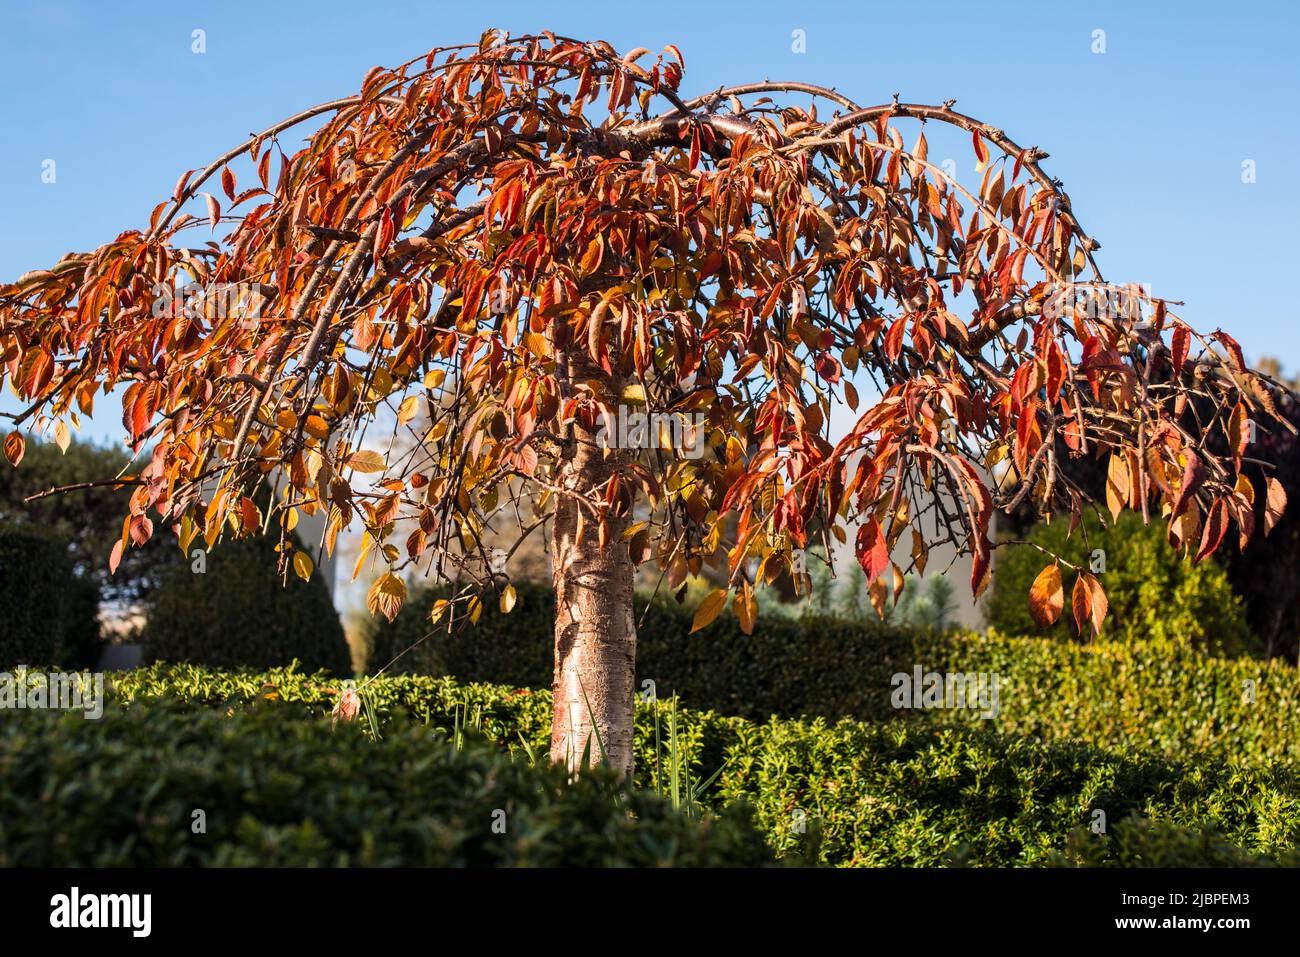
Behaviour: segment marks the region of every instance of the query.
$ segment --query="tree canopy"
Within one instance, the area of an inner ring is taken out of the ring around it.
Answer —
[[[327,513],[326,549],[353,522],[365,527],[363,562],[373,566],[372,608],[394,615],[405,595],[400,572],[421,561],[466,584],[463,609],[500,582],[479,571],[484,528],[512,522],[521,538],[543,523],[555,499],[574,501],[578,522],[639,564],[654,559],[673,588],[708,562],[724,569],[728,587],[706,597],[700,620],[716,615],[729,593],[747,630],[756,613],[753,587],[792,565],[792,551],[851,535],[879,609],[940,541],[971,555],[976,593],[988,582],[993,512],[1031,502],[1043,512],[1132,509],[1167,524],[1169,538],[1199,560],[1217,549],[1234,523],[1242,541],[1277,522],[1286,498],[1274,478],[1245,479],[1254,424],[1275,417],[1274,383],[1251,370],[1228,332],[1197,333],[1141,287],[1107,285],[1066,192],[1041,166],[1048,154],[946,104],[857,104],[837,91],[799,82],[757,82],[687,97],[679,49],[628,51],[548,34],[514,37],[490,31],[477,44],[440,48],[393,69],[373,68],[356,94],[297,113],[183,176],[142,228],[0,287],[0,376],[25,399],[3,446],[13,465],[23,459],[24,433],[92,412],[97,394],[118,390],[129,441],[153,456],[130,477],[130,514],[112,560],[155,535],[155,520],[174,525],[182,543],[295,525],[299,513]],[[686,423],[676,443],[657,434],[581,489],[559,480],[564,449],[618,420],[622,408]],[[926,133],[938,125],[962,131],[983,178],[968,190],[930,158]],[[1079,568],[1071,602],[1078,626],[1100,628],[1106,600],[1096,579]],[[1051,563],[1034,587],[1035,617],[1052,622],[1062,613],[1061,563]],[[1096,503],[1059,462],[1079,456],[1106,462],[1105,501]],[[417,434],[419,454],[387,455],[376,421]],[[260,510],[253,491],[282,470],[287,492]],[[844,402],[856,420],[840,439],[830,438],[831,404]],[[904,531],[912,536],[909,568],[890,558]],[[285,143],[298,126],[310,132],[299,149]],[[698,433],[704,455],[682,454]]]

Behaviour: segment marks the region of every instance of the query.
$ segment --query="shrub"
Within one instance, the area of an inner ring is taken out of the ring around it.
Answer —
[[[716,807],[742,803],[753,807],[755,819],[779,854],[801,852],[828,864],[931,866],[950,863],[993,866],[1049,863],[1067,851],[1070,832],[1089,823],[1094,809],[1103,809],[1112,823],[1134,814],[1196,833],[1212,829],[1250,854],[1282,855],[1294,848],[1300,827],[1300,782],[1291,763],[1243,765],[1200,756],[1186,762],[1142,755],[1130,748],[1104,749],[1066,742],[1049,743],[985,728],[936,728],[917,723],[876,724],[770,719],[765,724],[681,707],[677,712],[680,760],[698,781],[720,773],[702,798]],[[517,756],[544,753],[549,740],[550,693],[487,685],[461,685],[447,678],[401,676],[377,678],[361,687],[381,730],[415,722],[448,731],[465,720]],[[155,667],[117,676],[115,693],[127,701],[178,697],[194,708],[232,708],[270,694],[302,716],[324,713],[338,692],[326,679],[284,670],[261,674]],[[658,788],[669,776],[655,739],[666,734],[666,704],[641,701],[636,718],[636,783],[643,788]],[[1125,857],[1125,846],[1102,841],[1088,848],[1088,863],[1110,863]]]
[[[862,699],[876,666],[881,641],[897,640],[901,630],[822,617],[795,619],[773,617],[762,620],[753,637],[744,635],[734,615],[725,614],[701,632],[690,634],[693,609],[662,598],[646,607],[638,600],[637,681],[653,681],[659,696],[677,694],[694,706],[752,718],[817,714],[868,717],[872,704]],[[420,644],[392,664],[391,673],[448,674],[470,682],[476,681],[542,688],[552,685],[554,606],[552,590],[539,584],[517,583],[517,603],[509,614],[502,614],[496,601],[487,600],[478,624],[451,632],[430,625],[429,612],[440,592],[430,589],[416,590],[392,624],[377,619],[370,628],[368,671],[376,671],[419,640]]]
[[[1052,740],[1078,740],[1109,749],[1126,745],[1181,759],[1205,752],[1238,761],[1300,760],[1300,741],[1291,729],[1300,706],[1300,674],[1280,661],[1215,658],[1184,642],[1165,638],[1127,644],[1107,640],[1087,644],[1039,638],[1012,638],[999,634],[945,634],[876,625],[862,626],[832,618],[761,620],[754,636],[744,636],[733,616],[724,615],[703,631],[690,636],[689,613],[668,602],[653,605],[638,638],[637,681],[653,680],[660,698],[678,693],[689,706],[757,720],[801,715],[944,724],[974,722],[1000,730]],[[478,625],[452,637],[440,631],[416,650],[427,656],[417,664],[464,680],[539,689],[550,686],[550,592],[537,586],[520,586],[517,607],[504,616],[488,601]],[[891,701],[893,675],[912,672],[918,663],[925,671],[998,674],[999,712],[987,721],[971,710],[895,710]],[[427,631],[431,594],[418,592],[391,626],[381,626],[385,661]],[[398,674],[413,656],[406,655],[393,669]]]
[[[34,528],[20,525],[0,526],[0,656],[0,671],[15,665],[85,667],[94,656],[99,643],[98,592],[93,582],[76,577],[66,549],[59,541]]]
[[[305,582],[291,572],[283,583],[278,573],[276,543],[270,538],[252,537],[221,544],[207,555],[205,572],[196,574],[187,563],[172,568],[149,603],[142,637],[146,661],[187,661],[219,667],[244,667],[265,668],[288,664],[296,658],[309,670],[323,669],[336,674],[352,673],[349,648],[325,583],[318,572]]]
[[[1083,828],[1071,832],[1065,852],[1053,856],[1050,863],[1054,866],[1071,867],[1156,867],[1165,868],[1188,867],[1300,867],[1300,852],[1294,850],[1275,856],[1246,851],[1230,843],[1213,827],[1192,829],[1154,822],[1134,815],[1115,824],[1108,834],[1100,837]]]
[[[695,822],[652,795],[623,789],[604,773],[588,773],[571,785],[562,767],[536,766],[481,744],[458,750],[415,724],[391,729],[382,742],[369,741],[353,724],[331,729],[325,719],[288,714],[287,706],[264,703],[226,718],[220,711],[189,711],[155,700],[146,707],[112,708],[100,722],[33,711],[0,723],[0,867],[251,866],[759,866],[773,862],[772,854],[739,807]],[[206,833],[192,833],[194,808],[203,809]],[[504,811],[505,834],[492,830]]]
[[[1037,525],[1028,537],[1031,542],[1086,569],[1094,548],[1105,552],[1105,572],[1098,577],[1106,593],[1110,610],[1102,633],[1105,638],[1127,642],[1158,638],[1186,642],[1214,654],[1239,655],[1255,643],[1245,622],[1240,600],[1233,594],[1224,569],[1212,558],[1193,566],[1168,544],[1160,521],[1144,527],[1139,515],[1127,512],[1105,530],[1090,513],[1068,540],[1069,519],[1059,518],[1049,525]],[[986,622],[991,627],[1008,634],[1038,634],[1028,610],[1028,595],[1033,582],[1048,560],[1041,551],[1024,545],[1005,548],[994,569],[990,594],[983,605]],[[1071,635],[1069,610],[1045,634],[1064,640]],[[1067,592],[1073,585],[1073,576],[1065,574]]]

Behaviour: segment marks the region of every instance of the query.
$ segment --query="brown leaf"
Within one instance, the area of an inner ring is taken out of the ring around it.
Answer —
[[[1228,518],[1226,502],[1223,498],[1216,498],[1206,518],[1198,551],[1194,559],[1194,563],[1201,561],[1216,550],[1222,540],[1228,524]]]
[[[1266,536],[1270,533],[1280,519],[1287,505],[1287,496],[1284,488],[1280,481],[1269,476],[1266,480],[1266,500],[1265,505],[1264,528]]]
[[[408,597],[405,582],[391,571],[383,575],[373,583],[367,594],[367,607],[372,615],[381,614],[391,623],[397,615]]]
[[[383,456],[373,450],[363,450],[354,453],[347,458],[346,465],[357,472],[368,473],[382,472],[386,466]]]
[[[1108,610],[1107,598],[1097,579],[1089,573],[1080,572],[1072,593],[1072,609],[1078,633],[1083,636],[1085,623],[1091,623],[1093,635],[1100,635],[1101,627]]]

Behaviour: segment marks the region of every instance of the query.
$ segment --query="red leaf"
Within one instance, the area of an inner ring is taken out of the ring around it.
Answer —
[[[1173,330],[1171,350],[1174,373],[1180,375],[1188,353],[1190,335],[1186,326],[1179,325]]]
[[[859,529],[856,539],[857,557],[866,574],[868,581],[873,581],[883,573],[890,565],[888,545],[877,521],[873,518],[867,520]]]
[[[1227,506],[1223,498],[1216,498],[1210,510],[1204,525],[1200,546],[1193,563],[1199,562],[1214,552],[1221,542],[1228,524]]]

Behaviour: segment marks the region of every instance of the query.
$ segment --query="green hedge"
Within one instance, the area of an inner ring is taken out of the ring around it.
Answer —
[[[740,808],[692,821],[652,795],[621,788],[606,774],[589,773],[571,786],[562,767],[539,766],[480,744],[458,750],[416,724],[393,730],[380,742],[367,741],[356,724],[338,726],[267,703],[225,717],[219,710],[195,711],[156,700],[146,707],[112,708],[101,722],[34,711],[0,722],[0,867],[25,866],[758,866],[773,863],[772,853]],[[194,833],[195,810],[203,811],[204,833]]]
[[[1154,822],[1135,815],[1120,821],[1102,838],[1083,827],[1072,832],[1065,851],[1053,857],[1050,865],[1061,867],[1211,867],[1215,868],[1256,867],[1300,867],[1300,852],[1293,850],[1273,856],[1246,851],[1232,844],[1212,827],[1192,829]]]
[[[222,543],[205,556],[203,573],[196,573],[188,561],[171,568],[149,602],[142,637],[146,661],[193,662],[218,667],[266,668],[286,665],[296,659],[308,670],[324,669],[336,674],[352,674],[351,654],[328,590],[318,571],[306,583],[290,571],[285,582],[280,579],[275,539],[259,536]]]
[[[66,548],[36,528],[20,525],[0,525],[0,636],[0,672],[21,664],[83,668],[93,666],[99,648],[98,591],[93,582],[75,576]]]
[[[876,717],[879,703],[864,695],[864,681],[877,671],[880,643],[910,640],[910,632],[882,626],[866,627],[831,618],[794,620],[773,617],[762,620],[754,636],[745,636],[733,615],[726,614],[698,634],[690,635],[693,610],[666,599],[646,603],[637,599],[637,687],[650,680],[661,698],[676,693],[693,706],[746,717],[817,715]],[[478,624],[451,632],[430,625],[429,612],[440,591],[417,589],[393,623],[372,619],[368,639],[368,671],[378,671],[409,647],[416,646],[393,664],[388,673],[447,674],[468,681],[546,688],[552,684],[554,608],[552,590],[537,584],[517,583],[517,603],[509,615],[500,613],[498,603],[488,599]]]
[[[1070,537],[1068,517],[1034,527],[1027,539],[1079,566],[1088,568],[1094,548],[1104,551],[1105,571],[1097,576],[1108,598],[1108,613],[1102,637],[1128,643],[1155,639],[1189,643],[1210,654],[1239,655],[1258,645],[1250,632],[1240,598],[1235,596],[1223,567],[1212,559],[1193,565],[1167,543],[1165,524],[1158,519],[1145,526],[1139,514],[1127,512],[1105,529],[1090,512]],[[1033,580],[1050,560],[1034,547],[1012,547],[1001,550],[983,608],[987,625],[1006,634],[1039,635],[1028,609],[1028,597]],[[1042,634],[1064,641],[1071,639],[1073,624],[1068,609],[1075,576],[1066,569],[1064,576],[1067,614]]]
[[[1048,743],[982,728],[934,728],[918,723],[878,724],[772,719],[764,723],[683,708],[677,710],[682,758],[698,781],[722,769],[704,799],[717,807],[746,803],[779,854],[798,852],[832,865],[1039,865],[1071,852],[1070,834],[1088,825],[1096,808],[1118,823],[1133,814],[1195,833],[1216,833],[1250,854],[1284,855],[1294,848],[1300,831],[1300,779],[1289,764],[1243,765],[1205,758],[1182,763],[1143,755],[1130,748],[1105,749],[1061,742]],[[549,738],[550,693],[485,685],[460,685],[448,678],[380,677],[362,688],[382,727],[415,721],[431,728],[451,729],[458,715],[516,754],[545,752]],[[337,691],[326,679],[283,670],[265,674],[218,673],[195,668],[151,668],[117,676],[115,693],[127,701],[178,697],[196,708],[230,708],[270,695],[306,718],[328,710]],[[638,706],[635,739],[638,786],[653,789],[665,782],[666,768],[656,768],[656,708],[661,743],[667,727],[667,704],[643,702]],[[1097,834],[1086,863],[1114,863],[1126,851]]]
[[[638,637],[637,684],[651,679],[660,698],[676,693],[690,706],[748,718],[815,716],[944,724],[972,722],[999,730],[1051,740],[1076,740],[1107,748],[1130,746],[1176,758],[1208,753],[1237,761],[1300,760],[1300,737],[1294,730],[1300,707],[1300,673],[1280,660],[1211,657],[1182,640],[1162,639],[1131,643],[1102,641],[1086,644],[1040,638],[1011,638],[998,634],[951,634],[855,624],[832,618],[761,621],[755,636],[744,636],[733,616],[725,615],[702,632],[689,635],[689,612],[660,602],[652,607]],[[397,663],[473,681],[539,689],[550,686],[550,599],[546,589],[521,586],[517,608],[503,616],[490,601],[478,625],[457,636],[439,632]],[[997,673],[1000,711],[987,721],[970,710],[895,710],[890,699],[894,674],[911,673],[917,664],[926,671]],[[392,625],[374,631],[382,663],[428,632],[429,593],[417,594]]]

